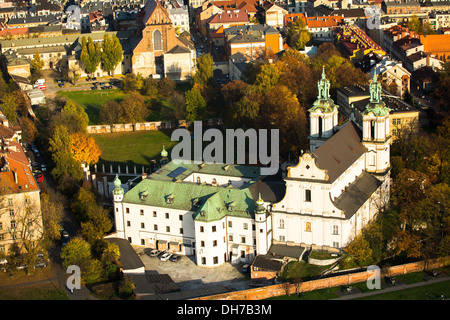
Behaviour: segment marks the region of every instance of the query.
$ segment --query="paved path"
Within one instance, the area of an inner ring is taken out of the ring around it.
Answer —
[[[450,280],[450,276],[442,276],[425,281],[412,284],[402,284],[378,290],[372,292],[360,293],[354,293],[348,294],[332,300],[348,300],[367,297],[385,293],[390,292],[398,291],[421,286],[442,282]]]

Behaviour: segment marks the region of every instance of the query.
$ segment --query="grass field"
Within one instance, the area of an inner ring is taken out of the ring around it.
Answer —
[[[166,150],[169,151],[178,141],[171,141],[170,132],[162,131],[143,131],[141,132],[126,132],[106,134],[98,134],[92,135],[102,151],[100,158],[99,163],[112,164],[119,164],[142,165],[148,166],[151,160],[155,160],[159,162],[161,152],[164,144]]]
[[[56,289],[52,284],[48,283],[49,284],[39,284],[27,286],[13,288],[9,288],[4,290],[0,290],[0,300],[69,300],[68,296],[60,289]]]
[[[110,89],[108,90],[97,90],[95,91],[91,90],[69,91],[59,91],[57,94],[68,99],[72,100],[84,108],[89,117],[89,125],[99,124],[99,112],[101,108],[107,101],[112,100],[119,102],[122,100],[125,95],[120,89]]]

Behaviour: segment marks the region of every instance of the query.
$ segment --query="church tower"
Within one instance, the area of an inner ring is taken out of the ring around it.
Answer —
[[[318,83],[318,94],[317,99],[309,110],[310,114],[310,152],[314,151],[337,131],[338,121],[338,107],[330,97],[329,91],[330,87],[330,83],[326,76],[324,68],[323,69],[322,76]]]
[[[256,250],[257,254],[265,255],[268,252],[270,243],[269,243],[267,231],[268,231],[268,227],[267,222],[268,224],[267,214],[266,210],[264,206],[264,202],[259,193],[259,197],[256,203],[255,217],[256,231]]]
[[[376,174],[382,175],[388,171],[390,167],[390,146],[389,113],[390,109],[386,107],[385,103],[381,99],[381,85],[377,80],[375,73],[372,82],[369,86],[370,96],[369,102],[362,114],[362,119],[363,135],[362,144],[369,150],[366,154],[366,171]]]
[[[116,177],[114,181],[113,198],[113,205],[115,221],[115,224],[117,235],[120,239],[125,237],[124,228],[124,223],[123,208],[122,203],[124,192],[123,188],[120,186],[122,185],[121,181],[118,177],[118,175],[116,175]]]

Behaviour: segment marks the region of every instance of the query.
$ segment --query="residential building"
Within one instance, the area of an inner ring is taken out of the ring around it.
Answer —
[[[383,89],[381,95],[386,106],[389,110],[389,134],[394,141],[398,136],[401,129],[406,128],[416,130],[419,128],[421,110],[403,101],[401,97],[395,96]],[[357,122],[361,122],[363,118],[365,110],[365,107],[370,100],[370,91],[369,86],[349,86],[338,88],[337,93],[337,101],[340,107],[339,112],[346,118],[354,117]]]
[[[170,1],[164,1],[164,7],[169,15],[169,16],[178,35],[185,31],[188,32],[190,31],[189,22],[189,12],[187,6],[183,5],[182,1],[176,0],[172,0]]]
[[[396,62],[385,57],[381,61],[373,66],[370,72],[373,77],[374,73],[378,78],[381,83],[383,88],[389,88],[390,93],[402,97],[406,91],[410,93],[410,81],[411,73],[404,68],[401,63]]]
[[[382,5],[382,8],[384,12],[388,15],[412,15],[416,14],[416,15],[421,12],[421,7],[419,2],[417,1],[406,1],[402,2],[392,1],[384,1]]]
[[[274,53],[277,53],[282,50],[283,45],[281,36],[277,29],[267,25],[262,25],[234,26],[223,30],[225,48],[228,58],[238,52],[239,52],[250,59],[250,61],[262,56],[266,51],[270,51]]]
[[[273,27],[283,27],[284,23],[284,16],[289,13],[288,12],[281,4],[278,5],[272,2],[266,1],[264,1],[261,6],[265,20],[265,24],[266,24]]]
[[[37,183],[33,176],[29,162],[20,143],[21,135],[20,127],[15,127],[11,126],[5,116],[0,111],[0,133],[1,131],[0,150],[0,254],[8,255],[17,253],[12,249],[16,246],[22,249],[20,253],[24,253],[23,242],[27,240],[27,245],[33,246],[42,237],[43,229],[42,217],[40,203],[40,191]]]
[[[345,26],[340,27],[336,32],[337,44],[338,49],[347,57],[352,60],[361,60],[365,56],[371,53],[381,56],[383,56],[387,53],[361,29],[357,25],[353,25]]]
[[[249,20],[248,15],[245,11],[236,10],[232,11],[220,11],[206,20],[206,24],[207,34],[208,35],[212,32],[214,32],[220,28],[226,29],[232,26],[240,26],[249,25]]]

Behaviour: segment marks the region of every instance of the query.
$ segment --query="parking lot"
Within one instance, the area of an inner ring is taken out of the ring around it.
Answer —
[[[168,274],[182,291],[203,288],[206,286],[222,286],[231,291],[248,289],[251,281],[248,273],[246,274],[240,271],[243,264],[232,265],[227,263],[215,268],[198,267],[193,260],[195,256],[181,256],[180,260],[176,262],[166,261],[161,261],[156,257],[151,257],[147,254],[150,250],[139,247],[133,247],[144,264],[146,272],[150,274]]]

